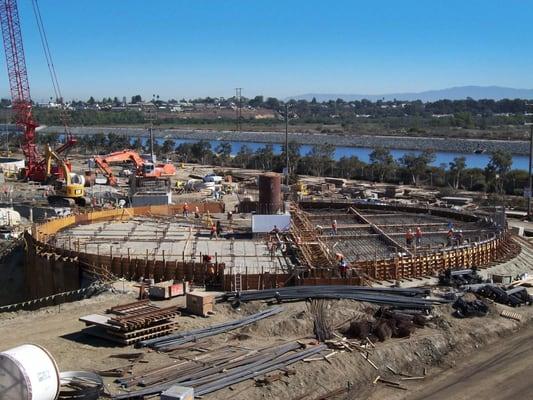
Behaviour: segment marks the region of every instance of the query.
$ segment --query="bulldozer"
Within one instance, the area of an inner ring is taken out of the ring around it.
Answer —
[[[89,204],[89,200],[85,196],[85,180],[84,176],[72,172],[70,164],[65,160],[59,157],[48,144],[45,148],[46,171],[48,179],[48,183],[54,187],[54,193],[47,196],[48,203],[53,206],[68,207],[76,205],[83,206]],[[52,164],[53,160],[58,168],[54,171]]]

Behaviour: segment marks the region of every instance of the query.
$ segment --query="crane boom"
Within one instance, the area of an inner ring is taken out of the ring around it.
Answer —
[[[16,125],[23,130],[22,150],[26,160],[26,167],[24,171],[24,178],[32,181],[45,182],[50,178],[63,176],[64,174],[61,168],[51,176],[47,166],[47,161],[37,149],[36,140],[36,129],[38,125],[33,116],[32,104],[19,16],[17,0],[0,0],[0,20],[12,101],[12,107],[14,112]],[[34,10],[36,14],[39,29],[49,67],[53,69],[53,64],[37,1],[33,0]],[[71,132],[62,113],[61,118],[64,124],[66,141],[53,151],[57,155],[62,154],[76,144],[76,139]],[[57,76],[53,70],[53,81],[56,94],[61,97]]]
[[[33,117],[29,84],[22,38],[18,8],[16,0],[2,0],[0,3],[0,20],[4,46],[12,101],[12,107],[14,111],[16,124],[23,129],[24,133],[22,148],[27,163],[25,173],[26,178],[42,181],[46,178],[43,160],[36,147],[36,128],[38,125]]]

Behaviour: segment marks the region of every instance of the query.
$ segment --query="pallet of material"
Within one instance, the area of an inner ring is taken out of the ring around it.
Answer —
[[[101,327],[97,326],[91,326],[80,331],[86,334],[103,339],[122,345],[128,346],[136,343],[140,341],[154,338],[167,335],[171,333],[177,329],[177,326],[172,326],[164,330],[146,333],[138,336],[129,338],[116,336],[111,334]]]
[[[108,323],[115,326],[119,329],[124,331],[128,331],[141,328],[147,325],[153,324],[176,317],[179,313],[176,307],[166,307],[168,308],[159,309],[152,311],[145,312],[130,316],[129,315],[113,317],[108,320]]]
[[[126,345],[135,343],[139,341],[156,337],[167,334],[177,329],[177,325],[174,319],[179,313],[176,306],[161,308],[151,304],[147,299],[135,302],[116,306],[108,309],[106,315],[97,314],[93,314],[80,317],[80,320],[90,327],[82,331],[86,333],[113,341],[117,343]]]

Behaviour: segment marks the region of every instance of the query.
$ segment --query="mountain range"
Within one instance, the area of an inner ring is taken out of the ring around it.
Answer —
[[[312,93],[295,96],[286,99],[305,100],[310,101],[314,98],[319,102],[334,100],[340,98],[346,101],[350,101],[366,99],[371,101],[384,100],[402,100],[409,101],[420,100],[424,102],[436,101],[441,99],[458,100],[465,99],[469,97],[477,100],[482,99],[491,99],[498,100],[507,98],[510,99],[533,99],[533,89],[521,89],[497,86],[460,86],[456,87],[418,92],[393,93],[372,95],[358,94],[334,94]]]

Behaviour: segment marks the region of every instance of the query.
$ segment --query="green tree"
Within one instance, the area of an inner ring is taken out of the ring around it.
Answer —
[[[163,143],[161,150],[162,154],[164,155],[168,155],[174,151],[175,144],[174,140],[170,139],[166,139]]]
[[[421,177],[425,174],[427,170],[429,165],[435,160],[435,154],[433,150],[428,149],[424,151],[417,155],[412,153],[407,154],[400,158],[400,162],[404,169],[405,173],[409,175],[411,180],[412,184],[416,186],[418,185]]]
[[[393,174],[397,167],[397,165],[394,159],[389,150],[382,147],[378,147],[371,152],[369,156],[370,164],[373,172],[377,174],[379,181],[382,183],[385,177],[389,177]]]
[[[191,145],[191,153],[194,158],[201,163],[205,164],[207,159],[212,157],[211,144],[207,141],[201,140]]]
[[[94,135],[93,147],[94,151],[99,153],[99,152],[103,150],[107,147],[107,143],[106,136],[104,133],[100,132]]]
[[[264,104],[265,107],[269,109],[276,110],[277,110],[280,108],[280,104],[278,99],[277,98],[269,97]]]
[[[139,152],[142,151],[142,140],[140,136],[137,136],[133,142],[132,146],[132,150],[133,149]]]
[[[489,186],[489,188],[494,190],[499,193],[503,193],[504,183],[507,175],[511,169],[512,163],[512,157],[511,153],[501,150],[497,150],[491,153],[491,158],[488,164],[485,169],[486,180]]]
[[[191,143],[181,143],[176,147],[175,151],[177,155],[179,161],[184,162],[189,162],[192,158],[192,152],[193,144]]]
[[[312,175],[317,176],[325,176],[328,169],[331,169],[333,163],[333,159],[335,148],[335,146],[331,144],[322,144],[320,145],[314,145],[311,150],[306,157],[308,162],[307,164],[308,170]]]
[[[238,167],[241,168],[246,168],[250,166],[254,155],[252,150],[248,145],[244,144],[243,144],[236,155],[233,160],[233,164]]]
[[[366,164],[360,160],[357,156],[352,156],[348,157],[341,157],[336,164],[336,168],[338,172],[338,176],[342,178],[349,179],[353,179],[362,178],[364,170]]]
[[[259,167],[264,170],[273,170],[273,161],[275,156],[272,144],[266,144],[265,146],[256,150],[254,158]]]
[[[454,115],[454,117],[456,126],[458,126],[464,128],[470,128],[474,127],[474,121],[471,113],[469,112],[459,112]]]
[[[227,163],[230,159],[232,150],[232,146],[230,142],[220,142],[215,150],[217,154],[218,158],[220,162],[223,166],[227,164]]]
[[[297,171],[299,162],[301,157],[300,154],[301,149],[301,145],[294,141],[289,141],[288,144],[289,166],[289,174],[292,172]],[[287,153],[285,143],[283,143],[282,146],[281,153],[279,158],[281,170],[286,167],[286,157]]]
[[[466,159],[463,155],[459,157],[455,157],[453,161],[449,163],[451,178],[452,176],[452,184],[453,188],[458,189],[460,184],[462,174],[466,168]]]
[[[52,147],[56,147],[55,146],[59,141],[59,134],[56,132],[49,132],[45,133],[40,133],[37,137],[37,142],[40,144],[48,144]]]
[[[132,104],[136,104],[142,102],[142,98],[141,95],[134,95],[133,97],[132,95],[131,102]]]
[[[255,96],[254,99],[250,99],[248,103],[251,107],[257,108],[263,106],[264,99],[263,96]]]

